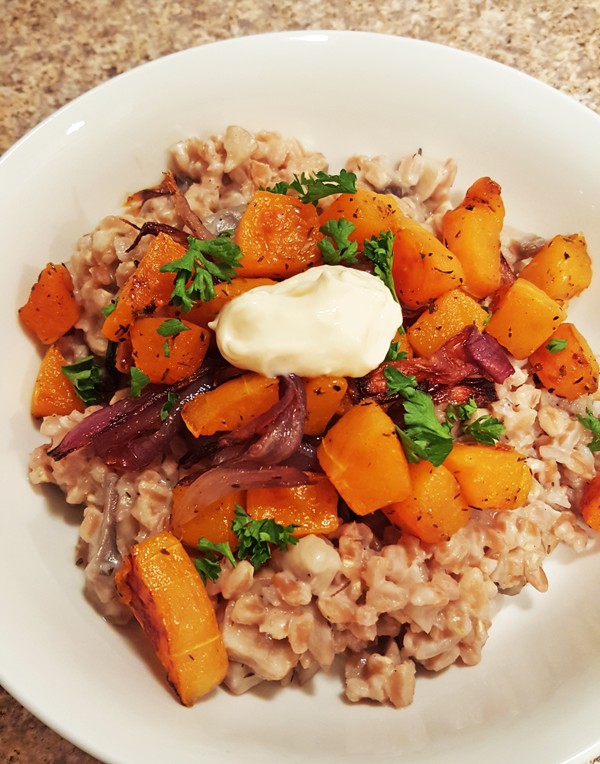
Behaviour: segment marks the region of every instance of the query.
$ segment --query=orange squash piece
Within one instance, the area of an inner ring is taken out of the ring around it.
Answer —
[[[580,501],[579,508],[583,518],[587,525],[600,533],[600,475],[597,475],[587,486]]]
[[[547,340],[566,318],[565,311],[541,289],[525,279],[518,278],[512,286],[500,292],[498,302],[485,329],[490,334],[517,359],[524,359],[528,357]]]
[[[130,606],[146,634],[151,640],[159,659],[166,670],[169,683],[184,706],[189,706],[223,681],[228,668],[227,654],[218,626],[214,610],[200,577],[180,542],[171,533],[165,532],[134,546],[129,556],[125,558],[116,576],[117,589],[124,602]]]
[[[316,436],[322,434],[332,418],[336,413],[348,388],[347,380],[343,377],[334,377],[326,375],[322,375],[318,377],[303,379],[306,395],[307,409],[305,427],[305,435]]]
[[[479,300],[498,290],[501,280],[500,234],[502,229],[505,213],[499,185],[487,176],[476,181],[468,190],[463,201],[456,209],[446,212],[442,221],[442,238],[448,249],[456,255],[463,266],[465,279],[464,289]]]
[[[102,331],[106,338],[113,341],[121,340],[127,333],[134,320],[143,315],[148,316],[169,302],[173,289],[175,273],[161,273],[159,268],[186,255],[186,249],[164,233],[160,233],[153,241],[136,269],[122,288],[115,310],[105,320]]]
[[[550,297],[560,303],[566,302],[580,293],[590,285],[592,278],[592,264],[584,237],[582,233],[569,236],[556,236],[549,242],[533,257],[531,261],[520,273],[520,278],[524,278],[533,283],[541,289]]]
[[[299,526],[293,533],[298,538],[311,534],[327,534],[337,529],[340,523],[337,511],[339,497],[331,482],[323,475],[311,474],[312,482],[308,485],[289,488],[273,488],[251,489],[247,491],[247,513],[255,520],[274,519],[276,523],[285,526],[292,524]]]
[[[360,515],[366,515],[391,503],[401,501],[409,495],[412,488],[406,458],[396,435],[394,424],[380,406],[368,398],[350,409],[327,433],[318,448],[317,455],[322,468],[339,493],[353,511]]]
[[[136,320],[131,326],[129,333],[132,345],[132,356],[135,366],[148,376],[152,383],[172,384],[188,377],[199,368],[203,361],[210,343],[210,331],[187,322],[182,322],[188,329],[170,337],[161,336],[157,331],[165,322],[165,318],[144,318]]]
[[[475,300],[461,290],[453,290],[437,299],[417,320],[407,331],[407,335],[412,346],[418,355],[428,357],[441,347],[446,341],[457,334],[466,326],[473,324],[481,331],[488,314]]]
[[[301,272],[310,266],[322,264],[321,253],[317,245],[322,236],[319,230],[319,220],[315,207],[311,204],[303,204],[298,198],[262,191],[258,191],[254,196],[238,225],[235,238],[243,253],[240,263],[243,276],[248,278],[261,277],[284,279]]]
[[[388,505],[383,510],[392,522],[406,532],[419,538],[426,543],[439,543],[447,540],[468,522],[470,515],[470,509],[453,474],[443,465],[436,467],[427,461],[421,461],[415,464],[409,464],[409,471],[412,484],[412,493],[401,502]]]
[[[68,415],[74,410],[82,412],[86,409],[83,402],[77,395],[71,382],[62,372],[61,367],[66,365],[66,361],[56,346],[52,345],[46,352],[36,379],[33,392],[31,406],[31,413],[33,417],[39,418],[52,415]]]
[[[464,282],[463,268],[458,258],[446,249],[440,241],[431,233],[414,221],[406,217],[401,228],[395,231],[394,256],[392,271],[396,293],[401,301],[411,307],[419,307],[439,298],[442,294],[461,287]]]
[[[355,194],[341,194],[319,217],[319,226],[325,225],[329,220],[344,218],[355,225],[356,230],[350,235],[349,239],[358,243],[361,250],[365,239],[370,239],[374,236],[379,236],[381,232],[389,229],[394,232],[403,225],[407,217],[402,213],[395,198],[391,195],[382,194],[358,188]]]
[[[32,288],[27,302],[19,311],[19,316],[22,323],[37,336],[40,341],[46,345],[53,344],[76,324],[80,317],[81,309],[74,296],[72,277],[64,264],[55,264],[49,263],[41,273],[36,283]]]
[[[199,539],[203,537],[214,543],[229,542],[233,550],[239,541],[231,529],[236,503],[246,510],[246,491],[236,491],[228,494],[214,503],[201,507],[197,507],[198,511],[192,519],[182,524],[179,520],[183,497],[190,486],[182,482],[173,489],[173,502],[171,518],[172,533],[185,544],[191,547],[196,548]]]
[[[214,286],[216,297],[207,302],[197,302],[189,313],[182,313],[181,309],[170,305],[168,311],[169,316],[177,317],[208,329],[209,322],[213,321],[225,305],[236,297],[259,286],[274,285],[276,281],[266,278],[234,278],[230,283],[222,282]]]
[[[573,401],[584,394],[597,392],[598,387],[599,367],[593,352],[585,339],[572,323],[563,323],[553,334],[546,343],[536,350],[530,357],[530,362],[533,370],[545,388],[556,395]],[[554,340],[561,340],[567,343],[565,350],[552,353],[546,348]]]
[[[531,472],[525,461],[525,457],[510,447],[501,445],[492,446],[479,444],[455,443],[451,452],[444,462],[444,466],[453,473],[461,488],[464,496],[470,506],[483,509],[511,510],[520,507],[527,499],[532,483]]]
[[[275,378],[267,378],[255,373],[249,373],[224,383],[212,391],[199,395],[183,407],[182,415],[186,425],[195,437],[202,435],[211,435],[217,432],[235,430],[265,412],[279,400],[279,381]]]

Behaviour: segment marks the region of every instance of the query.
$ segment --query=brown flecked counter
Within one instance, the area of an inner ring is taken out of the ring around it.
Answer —
[[[56,109],[105,80],[145,62],[185,48],[243,35],[298,29],[344,29],[385,33],[431,41],[470,51],[521,70],[566,93],[600,114],[600,3],[596,0],[573,4],[562,0],[467,0],[459,5],[449,0],[280,0],[276,3],[259,0],[101,0],[91,3],[68,0],[4,0],[0,28],[0,154]],[[97,761],[47,728],[0,688],[0,764],[91,764]]]

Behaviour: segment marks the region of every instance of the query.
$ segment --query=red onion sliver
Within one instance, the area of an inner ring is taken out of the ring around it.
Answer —
[[[285,488],[310,484],[310,479],[306,474],[295,468],[282,466],[262,467],[241,463],[234,466],[228,467],[220,466],[206,472],[193,482],[184,495],[181,506],[178,512],[178,523],[183,524],[189,521],[204,507],[217,501],[224,496],[234,491],[258,488]]]

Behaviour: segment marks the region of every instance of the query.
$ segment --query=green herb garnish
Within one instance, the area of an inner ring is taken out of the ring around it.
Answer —
[[[187,252],[182,258],[162,266],[160,272],[175,272],[174,287],[171,297],[171,303],[186,313],[190,311],[196,301],[208,301],[216,297],[213,279],[230,282],[237,273],[236,268],[242,267],[239,262],[242,256],[241,248],[231,239],[230,231],[223,231],[216,239],[203,241],[188,236],[189,246]],[[214,259],[209,260],[205,255]]]
[[[272,519],[267,519],[260,521],[253,520],[240,506],[236,504],[234,519],[232,523],[232,530],[237,535],[239,544],[235,547],[239,560],[249,559],[254,568],[258,567],[271,557],[271,545],[276,545],[281,551],[286,551],[288,546],[298,544],[298,539],[291,534],[298,526],[294,525],[282,526],[278,524]]]
[[[236,567],[236,562],[228,542],[218,543],[214,543],[202,536],[197,543],[198,550],[205,553],[203,557],[194,560],[194,564],[204,584],[206,584],[207,580],[216,581],[221,571],[221,566],[217,553],[229,559],[233,566]]]
[[[334,265],[343,261],[347,263],[352,264],[357,262],[358,244],[354,241],[350,241],[348,236],[354,232],[356,228],[355,225],[344,218],[338,220],[332,219],[326,222],[319,230],[329,238],[325,238],[318,242],[318,246],[322,253],[325,264]]]
[[[118,303],[119,299],[117,296],[111,303],[103,308],[101,308],[101,312],[103,313],[105,317],[107,317],[112,314],[116,308]]]
[[[294,174],[294,181],[290,183],[278,182],[273,188],[259,189],[274,193],[285,195],[291,189],[298,193],[301,201],[306,204],[311,203],[316,206],[319,200],[333,194],[342,193],[356,193],[356,175],[352,173],[342,169],[338,175],[332,175],[321,171],[309,176],[303,173],[300,177]]]
[[[600,419],[594,416],[593,411],[587,408],[586,409],[586,416],[577,415],[577,418],[584,427],[591,431],[593,435],[593,439],[588,445],[589,450],[593,452],[600,451]]]
[[[179,318],[172,318],[164,321],[156,330],[160,336],[167,337],[175,336],[184,331],[189,331],[190,327],[186,326]]]
[[[386,232],[381,232],[379,237],[374,236],[369,240],[364,240],[364,255],[374,263],[374,274],[384,282],[389,289],[395,301],[399,302],[395,291],[392,273],[393,257],[394,259],[393,247],[395,239],[395,235],[389,230]]]
[[[136,367],[131,367],[130,372],[131,379],[130,390],[130,397],[139,397],[143,389],[150,381],[149,377]]]
[[[479,418],[470,424],[463,425],[462,429],[465,434],[470,435],[476,440],[484,444],[493,446],[506,432],[506,426],[496,418],[486,415]]]
[[[477,406],[474,398],[472,395],[466,404],[460,404],[456,405],[450,404],[447,408],[445,413],[446,415],[446,421],[451,426],[458,421],[465,421],[471,418],[471,417],[477,410]]]
[[[94,357],[90,355],[80,361],[70,365],[66,365],[61,367],[62,372],[72,383],[78,397],[83,401],[86,406],[94,405],[99,402],[100,397],[96,387],[101,377],[101,371],[94,361]]]
[[[165,421],[169,413],[172,409],[179,397],[178,393],[170,392],[169,391],[167,400],[162,407],[160,413],[160,417],[161,421]]]
[[[555,354],[562,351],[566,350],[567,346],[567,339],[550,339],[545,347],[551,354]]]
[[[408,460],[415,462],[417,458],[429,461],[435,466],[441,465],[452,449],[453,445],[453,440],[448,427],[440,423],[437,418],[431,397],[416,388],[417,384],[414,376],[404,375],[392,366],[388,366],[383,370],[387,380],[388,394],[400,394],[406,399],[403,404],[405,427],[400,438]]]
[[[485,319],[484,318],[483,327],[485,328],[491,319],[492,317],[492,313],[493,312],[489,311],[488,312]]]

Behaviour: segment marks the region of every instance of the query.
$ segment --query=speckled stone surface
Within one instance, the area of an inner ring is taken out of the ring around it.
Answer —
[[[566,0],[466,0],[458,4],[449,0],[276,0],[94,0],[2,0],[0,20],[0,153],[60,106],[105,80],[142,63],[184,48],[237,36],[293,29],[347,29],[386,33],[432,41],[474,52],[521,70],[561,90],[600,114],[600,0],[572,4]],[[40,723],[0,688],[0,764],[94,764],[97,760],[85,754]]]

